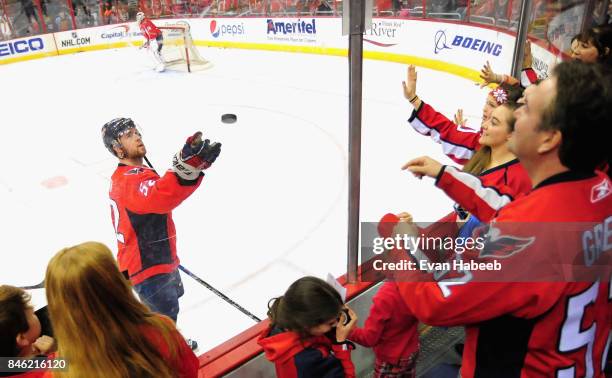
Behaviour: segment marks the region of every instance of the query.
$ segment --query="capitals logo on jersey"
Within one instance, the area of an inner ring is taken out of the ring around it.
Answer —
[[[479,258],[508,258],[524,250],[534,242],[536,238],[534,236],[528,237],[520,237],[512,235],[502,234],[500,229],[492,225],[485,225],[475,230],[475,235],[484,239],[484,245],[479,254]]]
[[[140,173],[144,172],[144,169],[140,167],[135,167],[124,173],[124,175],[136,175]]]

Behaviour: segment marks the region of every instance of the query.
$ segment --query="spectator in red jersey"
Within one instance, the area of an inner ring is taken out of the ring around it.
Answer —
[[[135,298],[129,281],[123,277],[111,252],[103,243],[87,242],[60,250],[50,261],[46,271],[45,284],[50,316],[58,343],[57,357],[69,361],[69,368],[61,373],[61,377],[169,377],[196,378],[199,365],[198,359],[177,330],[172,319],[156,314]]]
[[[554,68],[552,76],[526,92],[524,105],[515,111],[517,121],[509,145],[525,167],[534,185],[532,192],[511,202],[507,195],[483,186],[476,177],[445,166],[428,157],[416,158],[403,167],[416,175],[435,177],[437,186],[479,218],[493,224],[485,236],[484,246],[474,253],[481,258],[503,260],[505,272],[475,270],[453,282],[437,279],[429,272],[411,272],[400,279],[420,282],[398,282],[399,291],[407,305],[419,320],[434,325],[466,325],[466,342],[461,373],[463,378],[508,376],[541,378],[555,376],[567,376],[604,378],[605,355],[610,343],[610,326],[612,319],[610,265],[605,252],[591,260],[589,250],[605,251],[606,244],[592,235],[609,228],[612,223],[612,184],[606,175],[596,170],[599,164],[610,157],[608,129],[612,121],[612,77],[599,65],[565,61]],[[575,277],[553,275],[556,266],[564,266],[571,260],[572,270],[595,274]],[[563,222],[573,224],[571,232],[556,232],[550,228]],[[539,282],[515,282],[511,279],[495,279],[502,274],[509,278],[520,277]],[[522,272],[533,273],[525,277]]]
[[[373,378],[416,378],[416,365],[419,344],[418,331],[418,321],[408,309],[403,301],[395,282],[384,282],[372,299],[373,303],[363,328],[354,328],[348,338],[352,341],[365,347],[373,348],[376,358]]]
[[[419,133],[430,136],[436,141],[442,144],[443,150],[450,158],[461,164],[465,164],[464,171],[480,176],[487,186],[497,187],[505,185],[511,186],[516,193],[527,193],[531,187],[531,182],[524,169],[514,155],[508,149],[507,142],[513,130],[514,122],[512,112],[516,107],[516,102],[523,93],[522,87],[503,84],[488,94],[483,113],[481,129],[477,131],[466,129],[461,110],[456,114],[454,122],[437,112],[429,105],[423,102],[416,94],[417,72],[412,64],[408,69],[407,81],[403,82],[404,96],[413,104],[414,109],[409,122]],[[455,206],[456,214],[451,213],[438,221],[438,223],[453,222],[457,220],[466,221],[469,215],[459,206]],[[471,220],[471,227],[479,224],[478,220],[475,218]],[[496,118],[492,121],[492,114],[496,111]]]
[[[481,146],[468,162],[463,166],[463,171],[479,177],[484,185],[492,187],[510,187],[515,194],[525,194],[531,190],[532,183],[525,169],[521,164],[514,153],[509,150],[509,141],[514,131],[515,123],[514,111],[518,108],[519,104],[510,102],[506,102],[493,110],[490,119],[484,122],[481,135],[478,142]],[[469,237],[480,223],[477,217],[468,213],[456,203],[455,208],[457,215],[457,221],[461,223],[458,237]],[[492,92],[495,97],[507,96],[500,86]]]
[[[479,148],[480,131],[475,131],[461,127],[437,111],[430,105],[421,100],[416,93],[417,79],[417,73],[414,65],[408,65],[407,78],[402,84],[405,98],[410,102],[414,109],[408,121],[413,128],[421,134],[430,136],[435,141],[441,144],[444,153],[459,164],[465,164]],[[492,90],[487,97],[483,111],[481,124],[490,118],[492,110],[503,103],[499,97],[495,97]],[[522,88],[505,84],[501,85],[506,94],[505,101],[516,102],[522,93]]]
[[[274,299],[269,307],[268,316],[270,320],[270,327],[261,334],[257,343],[263,348],[266,358],[275,364],[277,378],[316,377],[338,377],[355,378],[355,371],[350,355],[354,345],[347,340],[349,334],[356,324],[357,316],[351,309],[344,305],[340,294],[326,282],[316,277],[303,277],[292,284],[283,296]]]
[[[210,167],[220,153],[221,144],[215,143],[211,145],[209,140],[202,141],[200,132],[187,139],[183,149],[176,154],[173,160],[173,169],[167,171],[161,178],[153,168],[145,167],[143,162],[146,151],[141,135],[133,121],[128,118],[116,118],[105,124],[102,129],[102,136],[105,147],[119,159],[119,164],[111,178],[110,198],[112,219],[117,238],[119,268],[130,280],[141,299],[154,311],[163,314],[176,321],[179,310],[179,297],[183,295],[184,290],[178,270],[179,261],[176,250],[176,232],[171,212],[198,188],[202,181],[203,175],[202,171]]]
[[[146,40],[142,47],[149,49],[157,65],[155,66],[156,71],[161,72],[165,70],[165,63],[161,55],[161,53],[163,46],[163,36],[161,30],[154,25],[152,21],[145,16],[143,12],[138,12],[136,16],[136,20],[143,36]]]
[[[513,113],[519,104],[508,102],[508,97],[502,86],[497,88],[491,94],[502,104],[492,110],[491,117],[484,122],[478,142],[480,147],[464,166],[462,170],[479,177],[485,185],[495,188],[499,188],[507,186],[511,187],[515,193],[528,193],[531,189],[531,181],[526,171],[513,153],[509,149],[508,142],[514,130],[515,120]],[[459,204],[455,204],[454,211],[422,231],[426,233],[443,233],[458,239],[470,237],[475,229],[481,224],[479,219],[462,208]]]

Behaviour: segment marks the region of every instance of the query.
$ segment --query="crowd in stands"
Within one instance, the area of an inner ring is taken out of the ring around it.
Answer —
[[[136,12],[141,11],[149,18],[221,16],[266,16],[287,17],[308,15],[313,16],[341,16],[343,7],[338,1],[330,0],[77,0],[69,2],[65,0],[20,0],[16,2],[2,0],[0,10],[0,39],[8,39],[22,36],[108,24],[134,21]],[[382,17],[423,18],[435,18],[455,20],[492,25],[513,30],[517,28],[521,2],[508,0],[375,0],[372,15]],[[592,25],[604,25],[611,22],[612,6],[607,6],[606,1],[598,1],[590,15],[585,13],[584,3],[566,4],[561,0],[535,0],[532,5],[529,31],[533,36],[546,40],[548,37],[546,27],[556,17],[562,22],[571,14],[573,20],[588,17]],[[582,25],[572,25],[566,22],[564,32],[575,34]]]
[[[608,358],[612,317],[610,277],[591,282],[464,282],[445,289],[437,283],[436,272],[414,272],[432,279],[386,282],[379,288],[363,327],[357,327],[358,317],[331,285],[316,277],[303,277],[267,305],[269,325],[258,341],[267,359],[274,363],[278,377],[355,377],[351,353],[356,343],[375,350],[374,377],[415,377],[418,353],[418,322],[444,327],[465,326],[466,334],[461,373],[462,378],[507,376],[546,377],[562,374],[603,378]],[[557,64],[549,78],[540,81],[532,70],[528,43],[521,78],[495,72],[487,62],[482,70],[483,85],[495,86],[487,94],[478,131],[466,129],[461,110],[452,120],[434,109],[435,99],[422,99],[418,94],[416,67],[409,65],[402,90],[411,111],[408,123],[418,133],[432,138],[456,164],[447,167],[428,157],[416,157],[402,167],[419,177],[433,177],[436,185],[457,203],[440,222],[452,224],[454,235],[471,235],[486,222],[588,222],[610,226],[612,214],[611,156],[609,143],[612,120],[612,26],[607,24],[587,29],[572,38],[570,61]],[[35,313],[26,290],[6,285],[0,286],[0,356],[66,358],[71,366],[64,372],[30,371],[21,377],[197,377],[198,361],[190,345],[175,327],[177,308],[166,308],[147,293],[152,288],[146,280],[163,275],[172,287],[174,305],[181,296],[175,246],[169,244],[164,259],[141,251],[137,262],[129,250],[120,250],[119,263],[107,246],[96,242],[87,242],[60,250],[49,262],[44,280],[49,310]],[[103,127],[103,143],[119,161],[117,182],[147,174],[146,196],[157,196],[168,204],[155,201],[155,216],[166,216],[162,232],[174,232],[170,211],[195,191],[203,175],[220,153],[220,146],[193,134],[173,159],[173,168],[162,177],[141,162],[146,150],[136,125],[128,118],[112,120]],[[418,229],[411,215],[402,209],[382,217],[378,230],[385,237],[407,232],[431,233],[432,229]],[[117,194],[116,201],[125,201],[126,213],[131,206],[146,206],[126,194]],[[550,251],[536,243],[520,255],[539,256]],[[82,16],[92,12],[83,0],[72,2]],[[391,251],[389,258],[393,261],[405,251]],[[495,7],[482,10],[483,15],[499,11]],[[399,11],[401,4],[392,2],[388,6]],[[128,215],[143,220],[142,211]],[[111,13],[116,4],[107,3]]]

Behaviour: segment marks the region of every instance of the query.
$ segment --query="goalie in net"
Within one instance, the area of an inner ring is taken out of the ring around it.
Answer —
[[[210,67],[210,62],[201,57],[198,51],[193,44],[188,23],[180,21],[174,24],[161,26],[155,26],[141,11],[137,15],[137,22],[144,36],[147,40],[144,46],[150,50],[156,63],[156,69],[159,73],[169,66],[176,69],[185,69],[189,72]]]

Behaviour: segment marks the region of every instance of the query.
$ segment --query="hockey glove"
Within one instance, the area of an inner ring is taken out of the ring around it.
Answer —
[[[202,170],[209,168],[219,155],[221,150],[221,143],[216,143],[210,144],[209,140],[202,141],[202,132],[197,132],[187,139],[183,149],[176,154],[173,159],[173,170],[182,178],[186,180],[196,180]]]

